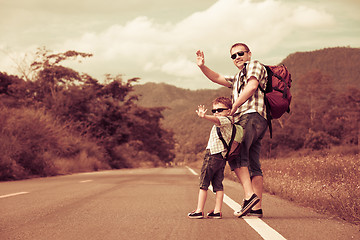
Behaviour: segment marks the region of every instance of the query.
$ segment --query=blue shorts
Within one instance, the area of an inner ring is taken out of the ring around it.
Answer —
[[[212,184],[214,192],[223,190],[223,184],[222,184],[224,177],[224,171],[226,163],[226,162],[221,153],[219,153],[211,155],[209,150],[207,150],[204,159],[201,171],[200,180],[200,189],[208,190],[210,183]]]
[[[257,176],[263,176],[261,168],[260,159],[261,141],[265,134],[268,126],[266,119],[262,117],[259,113],[249,113],[244,115],[240,117],[239,124],[243,127],[244,131],[244,135],[241,147],[240,156],[236,158],[229,162],[229,165],[232,171],[237,168],[244,167],[249,167],[250,177]]]

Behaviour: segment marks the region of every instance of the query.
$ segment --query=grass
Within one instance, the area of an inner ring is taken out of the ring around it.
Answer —
[[[264,190],[269,193],[294,202],[305,207],[310,207],[321,213],[327,213],[355,224],[360,224],[360,164],[358,150],[358,146],[344,146],[334,148],[330,150],[320,152],[306,151],[294,153],[287,157],[267,159],[261,159],[262,167],[264,175]],[[225,170],[225,176],[231,180],[238,181],[234,173],[231,172],[228,165]],[[202,160],[198,160],[190,165],[199,169],[201,168]]]
[[[360,218],[359,214],[360,210],[360,163],[358,154],[338,154],[328,153],[316,154],[309,156],[299,156],[275,159],[263,159],[262,164],[264,175],[264,189],[268,192],[298,203],[304,206],[311,207],[320,212],[324,212],[332,214],[352,223],[360,224]]]

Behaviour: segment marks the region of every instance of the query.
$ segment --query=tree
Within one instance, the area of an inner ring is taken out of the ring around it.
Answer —
[[[340,139],[342,143],[349,144],[353,144],[358,145],[360,113],[360,89],[355,87],[349,87],[346,91],[338,93],[334,98],[329,99],[328,106],[328,110],[323,116],[323,121],[324,131],[330,135]]]
[[[336,94],[329,82],[331,82],[330,78],[322,74],[321,72],[315,70],[307,73],[297,80],[297,88],[293,97],[291,105],[291,111],[289,115],[285,115],[280,119],[273,121],[273,139],[271,140],[271,150],[279,147],[284,150],[284,146],[296,150],[305,147],[316,149],[323,147],[327,147],[332,144],[336,144],[339,142],[340,136],[333,135],[334,132],[329,132],[332,122],[325,118],[334,107],[336,104]],[[264,149],[270,149],[270,147],[268,147]]]
[[[22,79],[16,76],[12,75],[8,75],[8,74],[4,72],[0,72],[0,91],[1,103],[7,106],[12,107],[16,107],[20,106],[24,104],[24,96],[27,96],[28,93],[26,85],[26,82]]]
[[[163,108],[143,108],[136,105],[138,97],[132,93],[133,89],[132,83],[139,81],[137,77],[124,81],[121,75],[113,76],[107,74],[104,84],[86,74],[81,74],[70,68],[62,66],[63,61],[79,58],[90,57],[91,54],[70,51],[54,54],[45,49],[39,49],[36,60],[31,65],[34,78],[29,81],[25,81],[16,95],[18,99],[23,98],[24,106],[30,107],[41,108],[83,134],[95,139],[105,150],[111,158],[110,163],[112,167],[128,167],[128,164],[123,164],[126,160],[125,154],[114,150],[123,145],[130,151],[142,151],[155,156],[163,162],[170,162],[174,157],[172,151],[174,143],[172,133],[162,128],[161,123]],[[8,83],[4,81],[4,86],[8,87]],[[134,144],[128,145],[137,141],[136,148]]]

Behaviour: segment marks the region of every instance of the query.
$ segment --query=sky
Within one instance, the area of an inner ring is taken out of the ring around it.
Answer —
[[[230,57],[229,51],[232,44],[239,42],[246,43],[251,49],[252,59],[256,59],[265,64],[278,64],[289,55],[296,52],[303,52],[341,46],[360,48],[360,0],[200,0],[75,0],[0,0],[0,71],[20,76],[17,66],[23,66],[31,62],[37,49],[43,47],[56,53],[72,50],[93,54],[92,58],[64,63],[69,67],[88,74],[101,81],[105,78],[105,74],[122,75],[123,79],[140,78],[139,83],[154,82],[158,83],[162,82],[186,89],[213,89],[219,87],[204,76],[196,64],[196,53],[198,49],[204,51],[206,65],[215,71],[225,75],[235,75],[237,70]]]

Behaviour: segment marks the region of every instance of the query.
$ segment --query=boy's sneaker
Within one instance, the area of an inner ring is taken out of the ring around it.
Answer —
[[[202,219],[204,217],[203,212],[197,213],[194,211],[190,213],[188,213],[188,218],[195,219]]]
[[[234,212],[234,215],[240,218],[240,217],[244,216],[250,211],[253,206],[257,204],[260,200],[256,194],[254,193],[249,200],[244,200],[241,210]]]
[[[207,217],[210,218],[217,219],[221,219],[222,217],[222,213],[221,212],[215,213],[214,212],[213,210],[207,214]]]
[[[251,209],[247,215],[245,216],[249,216],[261,218],[263,217],[263,213],[262,209],[254,210]]]

